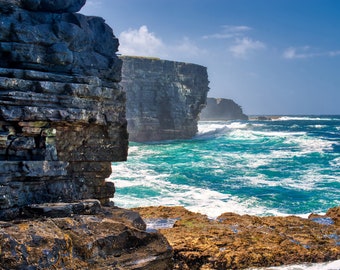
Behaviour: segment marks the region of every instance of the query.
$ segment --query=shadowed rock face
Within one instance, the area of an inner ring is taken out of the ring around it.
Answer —
[[[106,204],[114,193],[114,184],[104,182],[111,172],[111,161],[126,161],[128,140],[125,113],[125,95],[118,83],[121,78],[121,61],[115,54],[118,47],[118,42],[109,26],[105,24],[103,19],[74,13],[84,5],[84,0],[62,0],[56,1],[42,0],[0,1],[0,180],[0,218],[12,218],[19,214],[22,206],[33,203],[56,202],[60,201],[67,202],[83,199],[94,198]]]
[[[244,114],[241,107],[232,100],[228,99],[218,98],[208,98],[207,101],[207,105],[202,111],[200,115],[200,120],[206,121],[213,120],[248,120],[248,116]]]
[[[87,1],[85,0],[36,0],[21,0],[22,5],[26,8],[33,11],[38,11],[57,12],[78,12],[85,3]]]
[[[209,89],[208,84],[209,82],[206,68],[198,65],[150,58],[134,57],[125,56],[120,58],[123,60],[122,79],[121,83],[127,94],[127,115],[129,136],[131,141],[152,141],[178,139],[185,139],[193,137],[197,131],[197,125],[198,115],[203,107],[205,106],[207,93]]]

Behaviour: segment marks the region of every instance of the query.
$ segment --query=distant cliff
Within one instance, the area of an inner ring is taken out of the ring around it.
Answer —
[[[129,137],[131,141],[152,141],[176,139],[185,139],[193,137],[197,131],[197,126],[198,116],[200,112],[205,105],[209,82],[206,67],[194,64],[170,61],[153,58],[133,57],[123,56],[122,80],[121,84],[126,92],[127,98],[127,116]]]
[[[217,98],[208,98],[207,101],[207,105],[202,111],[200,115],[200,120],[248,120],[248,116],[244,114],[240,105],[236,104],[233,100],[229,99]]]

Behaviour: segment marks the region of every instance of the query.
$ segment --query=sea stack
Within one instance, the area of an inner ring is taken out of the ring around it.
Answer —
[[[164,60],[155,58],[123,56],[122,82],[121,83],[127,95],[127,116],[129,137],[131,141],[154,141],[192,138],[197,133],[197,126],[198,116],[203,107],[205,106],[207,94],[209,90],[208,84],[209,84],[206,67],[195,64]]]
[[[202,111],[200,115],[200,120],[205,121],[222,120],[248,120],[248,116],[244,114],[242,109],[241,106],[236,103],[232,100],[231,99],[217,98],[208,98],[207,101],[207,105]]]

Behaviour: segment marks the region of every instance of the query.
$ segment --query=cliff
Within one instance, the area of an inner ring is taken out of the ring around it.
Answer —
[[[202,111],[200,115],[200,120],[204,121],[215,120],[248,120],[248,116],[244,114],[241,107],[232,100],[231,99],[215,98],[208,98],[207,101],[207,105]]]
[[[111,173],[111,161],[126,161],[128,144],[127,125],[125,113],[125,93],[120,86],[122,61],[116,56],[119,41],[101,17],[89,17],[75,13],[85,4],[85,0],[0,0],[0,215],[0,261],[0,269],[150,269],[151,265],[163,265],[158,269],[167,269],[171,255],[171,249],[161,235],[147,233],[143,222],[137,214],[130,211],[102,206],[108,205],[115,192],[114,183],[104,181]]]
[[[178,139],[185,139],[193,137],[197,131],[197,126],[198,116],[201,110],[205,106],[209,82],[206,68],[200,65],[149,58],[123,56],[122,80],[121,84],[126,91],[127,99],[127,103],[126,108],[127,112],[128,130],[131,141],[152,141]]]
[[[103,19],[69,12],[80,9],[86,1],[39,1],[23,0],[21,1],[0,1],[1,20],[0,43],[0,179],[0,217],[16,215],[21,207],[28,204],[60,201],[67,202],[82,199],[94,198],[106,203],[114,195],[114,186],[104,180],[111,174],[111,162],[126,160],[128,143],[125,114],[125,95],[118,84],[121,77],[121,62],[115,54],[119,43]]]

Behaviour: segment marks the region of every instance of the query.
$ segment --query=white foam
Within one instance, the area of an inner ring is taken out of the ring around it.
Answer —
[[[180,205],[186,207],[188,210],[206,215],[210,218],[215,218],[221,214],[227,212],[232,212],[240,214],[261,215],[276,215],[283,216],[287,214],[281,213],[273,209],[267,209],[259,205],[255,198],[249,198],[244,201],[240,201],[240,199],[235,197],[217,192],[212,190],[200,188],[195,188],[184,185],[176,185],[168,183],[170,187],[162,187],[158,185],[161,194],[158,196],[150,196],[146,198],[138,198],[131,195],[121,195],[117,192],[113,200],[117,206],[128,208],[143,206],[176,206]],[[117,190],[119,189],[120,182],[115,182]]]
[[[331,118],[312,117],[304,116],[306,117],[300,116],[283,116],[273,120],[288,121],[294,120],[299,121],[329,121],[334,120]]]
[[[323,125],[317,124],[319,125],[309,125],[309,127],[316,128],[317,129],[321,129],[327,127],[327,125]]]
[[[306,132],[289,132],[283,131],[279,132],[271,131],[253,131],[253,134],[259,135],[267,137],[285,137],[283,138],[294,136],[302,136],[306,135]]]
[[[252,125],[247,124],[249,123],[239,122],[233,122],[229,124],[227,124],[227,128],[228,127],[231,129],[246,129],[250,127]]]
[[[315,138],[306,136],[295,136],[297,137],[293,137],[287,138],[287,143],[296,144],[300,147],[300,154],[298,155],[303,155],[307,153],[317,152],[321,153],[327,150],[332,150],[334,142],[325,140],[319,138]]]
[[[226,122],[200,122],[202,123],[198,124],[198,131],[196,137],[209,137],[218,135],[222,135],[228,133],[230,129],[229,128]]]
[[[340,168],[340,157],[336,158],[331,161],[330,160],[330,165],[336,168]]]
[[[289,265],[277,267],[254,268],[247,269],[250,270],[340,270],[340,260],[336,260],[336,261],[327,262],[323,263],[307,263],[303,264]]]

